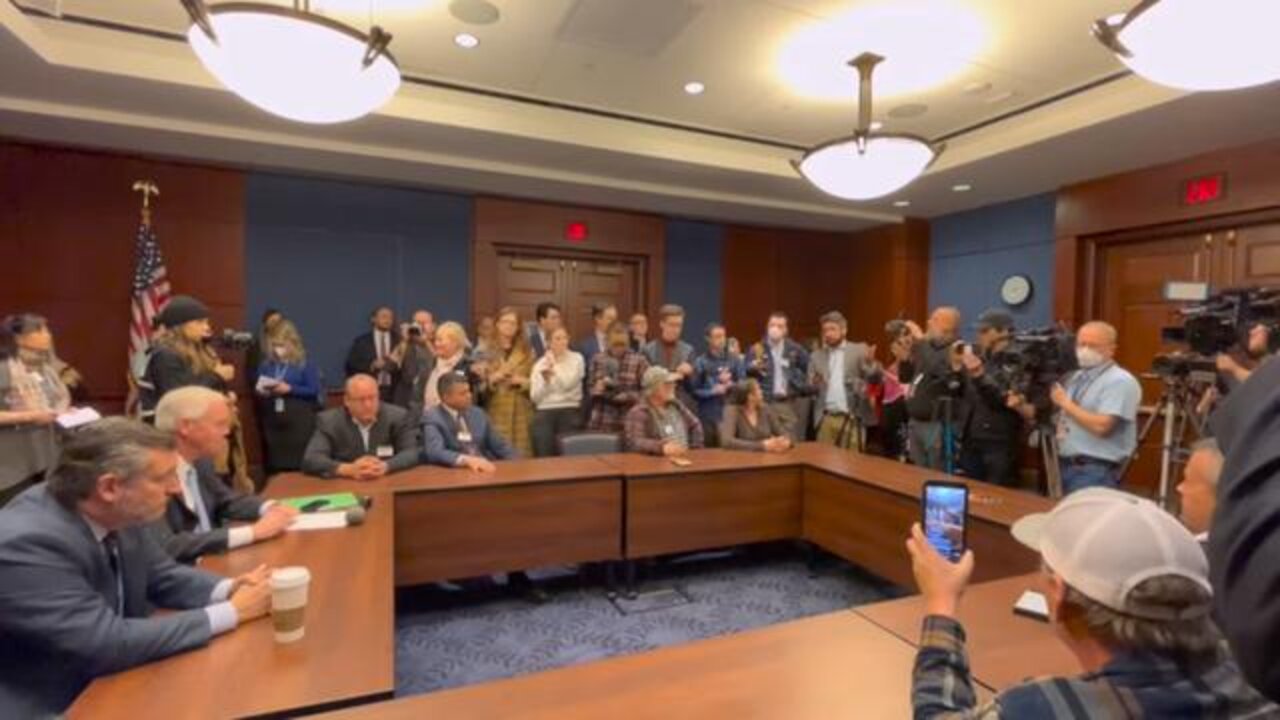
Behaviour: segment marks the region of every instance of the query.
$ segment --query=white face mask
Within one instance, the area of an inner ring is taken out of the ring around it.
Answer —
[[[280,359],[284,358],[286,354],[286,348],[280,345],[276,345],[273,349],[276,357]]]
[[[1105,357],[1095,349],[1087,347],[1077,347],[1076,350],[1077,361],[1080,367],[1087,369],[1097,367],[1105,362]]]

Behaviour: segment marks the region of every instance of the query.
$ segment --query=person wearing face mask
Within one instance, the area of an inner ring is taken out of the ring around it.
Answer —
[[[1094,321],[1081,326],[1077,334],[1076,354],[1080,369],[1071,374],[1064,384],[1055,384],[1049,397],[1058,409],[1058,437],[1063,493],[1067,494],[1083,488],[1096,486],[1117,487],[1120,481],[1119,468],[1137,447],[1136,416],[1142,393],[1137,378],[1114,362],[1117,340],[1116,328],[1104,322]]]
[[[808,378],[809,354],[802,346],[788,338],[788,319],[785,313],[776,310],[769,316],[765,340],[751,346],[747,362],[747,374],[759,381],[767,403],[786,427],[794,442],[804,442],[808,436],[812,389]]]
[[[261,421],[265,454],[264,465],[268,475],[300,469],[306,446],[314,431],[320,393],[319,371],[308,360],[300,335],[292,321],[279,320],[265,337],[267,356],[257,369],[258,380],[255,389],[258,400],[258,417]]]
[[[964,387],[962,357],[964,347],[957,339],[962,314],[955,307],[944,306],[935,309],[927,321],[927,332],[910,320],[903,322],[912,337],[910,363],[914,374],[909,382],[907,405],[909,420],[908,434],[909,454],[913,464],[937,470],[948,470],[954,461],[954,444],[964,413],[960,398]],[[948,443],[946,417],[949,403],[952,436]]]

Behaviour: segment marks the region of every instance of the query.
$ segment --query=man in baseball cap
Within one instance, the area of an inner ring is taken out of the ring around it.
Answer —
[[[676,384],[683,379],[682,375],[660,366],[650,366],[642,377],[643,399],[629,410],[626,416],[624,437],[626,448],[631,451],[655,455],[672,456],[685,455],[690,448],[700,448],[704,446],[703,429],[699,420],[685,405],[676,400]]]
[[[1032,680],[1001,692],[983,707],[978,707],[964,649],[965,633],[956,618],[959,601],[975,564],[971,550],[957,563],[947,561],[929,544],[917,523],[907,546],[927,610],[913,681],[915,718],[948,717],[1015,718],[1266,718],[1280,717],[1280,710],[1244,682],[1212,619],[1207,558],[1190,532],[1175,518],[1150,501],[1113,489],[1095,488],[1072,493],[1049,513],[1027,515],[1013,526],[1013,537],[1041,554],[1045,595],[1056,634],[1078,659],[1085,675]]]

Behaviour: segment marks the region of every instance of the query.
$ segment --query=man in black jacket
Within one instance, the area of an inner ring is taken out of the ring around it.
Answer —
[[[1280,370],[1280,362],[1270,362],[1255,370],[1244,384],[1229,396],[1218,417],[1218,441],[1225,457],[1208,549],[1216,615],[1247,679],[1270,699],[1280,701],[1280,565],[1280,484]]]
[[[232,415],[225,397],[207,388],[188,386],[168,392],[156,409],[156,429],[173,435],[178,458],[177,474],[181,492],[170,497],[164,516],[149,527],[158,543],[179,562],[192,563],[201,555],[221,552],[280,536],[298,514],[294,508],[233,491],[214,471],[213,460],[225,453]],[[244,523],[231,528],[232,521]]]
[[[960,464],[966,475],[1008,487],[1016,486],[1019,442],[1028,411],[1034,416],[1034,411],[1011,390],[1010,379],[996,361],[999,353],[1007,347],[1014,327],[1013,317],[1003,310],[989,309],[980,315],[977,324],[977,339],[974,349],[966,348],[960,358],[968,376],[965,386],[964,405],[968,412]]]
[[[948,469],[954,458],[954,444],[958,442],[965,415],[962,400],[964,381],[958,335],[961,318],[959,309],[945,306],[935,309],[928,319],[926,332],[912,321],[905,322],[913,337],[911,363],[914,373],[911,383],[907,404],[910,418],[909,431],[910,456],[913,464],[938,470]],[[951,433],[950,444],[946,433],[948,418]]]
[[[385,402],[391,402],[395,385],[401,371],[400,365],[396,362],[394,351],[399,345],[400,337],[394,326],[395,316],[392,309],[384,306],[376,309],[370,316],[371,330],[355,338],[350,348],[345,364],[346,375],[349,378],[357,374],[368,374],[376,379],[381,399]]]

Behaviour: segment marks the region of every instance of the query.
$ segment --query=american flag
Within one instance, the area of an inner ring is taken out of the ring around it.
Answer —
[[[170,297],[170,286],[162,256],[155,234],[149,223],[143,222],[138,228],[135,246],[135,268],[132,280],[131,319],[129,338],[129,349],[131,358],[139,358],[148,350],[155,316],[164,308]]]

